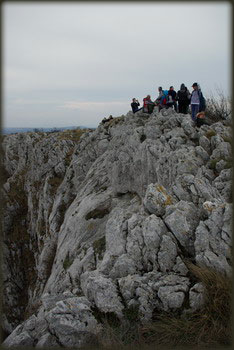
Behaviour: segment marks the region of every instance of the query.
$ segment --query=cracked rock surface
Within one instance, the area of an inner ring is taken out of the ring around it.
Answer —
[[[63,347],[79,347],[96,342],[101,326],[96,313],[113,313],[120,319],[124,319],[124,310],[133,307],[138,309],[140,321],[144,323],[151,320],[155,312],[166,311],[186,312],[199,309],[203,302],[203,285],[191,279],[186,266],[186,258],[197,264],[204,264],[224,273],[231,274],[231,223],[232,215],[231,190],[232,170],[230,166],[231,152],[231,128],[220,123],[194,128],[190,115],[178,114],[169,109],[149,115],[139,112],[135,114],[130,112],[83,134],[79,141],[63,137],[63,133],[33,133],[9,135],[4,137],[2,145],[3,151],[4,179],[3,191],[4,209],[3,262],[4,290],[2,327],[8,336],[4,342],[4,346]]]

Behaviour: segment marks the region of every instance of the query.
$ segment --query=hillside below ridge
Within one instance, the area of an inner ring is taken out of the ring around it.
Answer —
[[[141,323],[150,322],[154,313],[159,311],[190,312],[199,308],[203,301],[203,285],[191,278],[185,260],[211,267],[222,273],[231,274],[231,218],[232,214],[231,191],[232,174],[231,163],[231,128],[220,122],[198,128],[194,126],[190,115],[178,114],[170,109],[149,115],[141,112],[123,115],[84,133],[76,138],[69,132],[15,134],[4,136],[2,144],[3,150],[4,179],[3,192],[4,206],[3,261],[3,329],[8,336],[4,342],[6,346],[24,345],[41,347],[45,346],[80,347],[97,338],[101,325],[96,314],[114,313],[119,319],[124,319],[125,311],[130,308],[137,308]]]

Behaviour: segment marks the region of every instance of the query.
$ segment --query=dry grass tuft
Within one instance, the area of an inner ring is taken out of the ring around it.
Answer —
[[[160,314],[155,321],[142,329],[143,336],[147,343],[154,343],[157,345],[183,346],[187,345],[201,347],[199,346],[211,347],[231,345],[231,278],[228,277],[208,267],[196,266],[192,264],[188,264],[189,271],[202,283],[205,288],[205,300],[204,304],[200,309],[193,313],[187,313],[177,317],[169,313]]]
[[[222,89],[217,88],[216,91],[216,98],[212,93],[208,99],[207,97],[206,106],[206,118],[212,123],[216,123],[216,122],[228,120],[229,117],[230,119],[231,113],[231,100],[230,98],[225,96],[223,91],[222,90]]]
[[[70,130],[66,130],[62,132],[60,132],[58,139],[65,140],[71,140],[75,142],[77,142],[79,141],[81,136],[86,132],[90,130],[88,129],[84,129],[76,128],[78,129]]]
[[[144,325],[140,324],[138,317],[134,316],[133,320],[126,318],[124,322],[118,323],[114,323],[107,319],[102,322],[103,329],[99,343],[101,349],[113,350],[118,349],[168,349],[181,348],[188,349],[209,348],[215,349],[221,347],[229,348],[231,344],[231,279],[212,269],[204,266],[196,266],[190,263],[186,263],[194,280],[202,282],[205,292],[203,306],[198,310],[192,313],[191,312],[174,315],[173,313],[159,312],[151,323]]]

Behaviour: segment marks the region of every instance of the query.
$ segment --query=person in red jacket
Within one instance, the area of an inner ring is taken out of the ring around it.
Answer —
[[[152,96],[148,95],[143,99],[143,112],[145,112],[151,114],[153,111],[155,104],[151,99],[151,97]]]

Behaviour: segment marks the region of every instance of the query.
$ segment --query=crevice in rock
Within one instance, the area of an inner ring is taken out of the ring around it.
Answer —
[[[178,254],[182,260],[185,264],[186,266],[185,260],[189,261],[193,263],[195,263],[195,257],[188,252],[181,244],[177,238],[171,230],[170,228],[165,221],[164,222],[162,215],[161,218],[163,221],[169,232],[172,234],[176,241],[179,248]]]
[[[146,139],[147,138],[146,135],[143,134],[142,136],[141,134],[140,141],[142,144]]]
[[[85,218],[86,220],[95,219],[100,219],[104,217],[110,213],[110,209],[105,208],[103,209],[95,208],[97,209],[95,209],[91,211],[87,214],[86,214]]]

